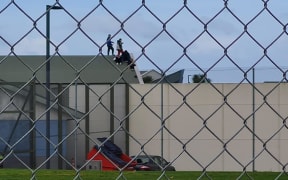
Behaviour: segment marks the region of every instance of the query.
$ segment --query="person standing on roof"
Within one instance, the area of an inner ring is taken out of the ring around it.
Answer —
[[[111,54],[110,53],[111,50],[112,52],[113,57],[114,55],[114,50],[113,43],[114,43],[111,39],[111,34],[109,34],[107,38],[107,42],[106,40],[107,46],[107,55]]]
[[[120,57],[122,55],[123,51],[123,45],[122,47],[123,43],[121,37],[118,41],[117,39],[117,49],[118,53],[117,56]]]

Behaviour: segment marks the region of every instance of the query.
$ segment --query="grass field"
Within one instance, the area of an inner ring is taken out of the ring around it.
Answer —
[[[248,179],[259,180],[269,180],[276,179],[277,177],[281,180],[288,180],[288,175],[284,174],[279,178],[280,173],[272,172],[249,172],[245,174],[239,178],[242,172],[207,172],[206,176],[200,176],[203,174],[200,172],[191,172],[185,171],[183,172],[179,171],[174,172],[166,172],[165,175],[167,176],[160,179],[185,180],[194,180],[199,178],[204,180],[208,179],[223,180],[228,180],[239,179],[244,180]],[[70,170],[39,170],[35,175],[35,179],[40,180],[70,180],[75,178],[77,172]],[[22,180],[31,179],[32,175],[31,171],[19,169],[0,169],[0,180]],[[90,171],[84,171],[86,170],[80,172],[81,179],[86,180],[110,180],[117,179],[121,174],[118,172],[112,172]],[[157,179],[161,176],[161,172],[140,172],[130,171],[122,173],[123,177],[118,179],[139,180],[150,180]]]

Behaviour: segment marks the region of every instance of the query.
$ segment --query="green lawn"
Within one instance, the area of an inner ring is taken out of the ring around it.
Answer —
[[[80,179],[87,180],[111,180],[119,178],[119,179],[138,180],[150,180],[157,179],[161,176],[161,172],[137,172],[133,171],[125,172],[122,175],[118,172],[112,172],[90,171],[85,170],[80,172]],[[243,172],[208,172],[204,175],[200,172],[177,171],[175,172],[166,172],[162,179],[183,180],[190,180],[201,179],[206,180],[210,179],[221,180],[229,180],[238,179]],[[76,175],[76,172],[71,170],[39,170],[35,175],[35,179],[40,180],[67,180],[74,179]],[[31,171],[19,169],[0,169],[0,179],[7,180],[22,180],[31,179],[32,175]],[[255,180],[269,180],[277,178],[281,174],[274,172],[248,172],[239,179],[244,180],[252,179]],[[288,180],[288,174],[283,174],[278,180]]]

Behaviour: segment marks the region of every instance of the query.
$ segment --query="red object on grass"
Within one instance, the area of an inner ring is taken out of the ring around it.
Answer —
[[[124,166],[128,166],[124,169],[127,170],[134,170],[134,166],[138,163],[135,161],[131,161],[132,159],[127,155],[123,153],[118,151],[115,152],[114,145],[116,148],[120,148],[114,144],[110,141],[109,141],[104,144],[105,145],[100,147],[102,148],[98,148],[96,145],[92,150],[90,150],[87,155],[87,160],[94,160],[101,161],[102,167],[101,171],[102,170],[105,171],[109,171],[118,170],[118,168],[123,168]],[[107,147],[106,144],[106,143],[107,143]],[[111,147],[112,145],[112,149]]]

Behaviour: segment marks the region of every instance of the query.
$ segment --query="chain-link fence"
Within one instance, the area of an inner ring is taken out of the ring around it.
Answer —
[[[171,165],[180,171],[202,171],[200,178],[209,171],[240,171],[239,178],[246,176],[246,171],[278,171],[280,176],[287,174],[286,170],[288,159],[286,155],[288,134],[286,121],[287,119],[286,78],[287,68],[286,63],[287,22],[286,1],[267,0],[249,1],[226,0],[194,1],[144,1],[128,0],[115,2],[110,0],[72,2],[68,0],[59,0],[45,3],[37,1],[3,0],[0,4],[0,57],[1,80],[0,137],[1,166],[5,168],[25,168],[31,170],[31,180],[40,169],[71,169],[76,171],[75,179],[80,177],[80,171],[95,169],[120,171],[156,169],[162,172],[159,178],[165,178],[166,171],[173,170]],[[124,50],[128,50],[134,62],[116,62],[120,56],[125,61],[124,52],[118,51],[118,39],[123,41]],[[113,55],[107,55],[108,33],[114,49]],[[193,75],[199,75],[200,80],[193,82]],[[126,178],[121,172],[118,178]],[[154,165],[149,166],[148,160]],[[167,162],[160,159],[165,158]]]

